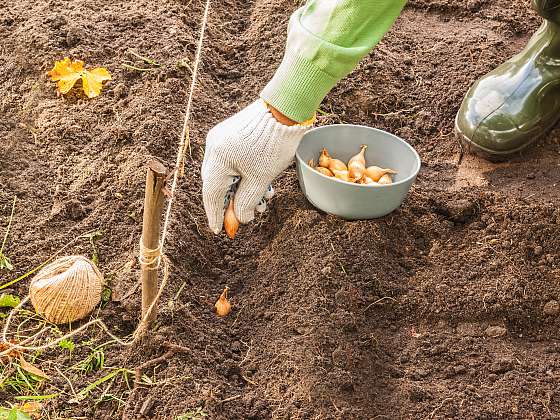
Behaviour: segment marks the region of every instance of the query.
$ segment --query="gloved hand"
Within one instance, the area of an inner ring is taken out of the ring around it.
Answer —
[[[263,101],[259,99],[238,113],[211,129],[207,137],[205,154],[202,166],[203,200],[210,229],[217,235],[222,229],[224,214],[224,199],[236,176],[241,178],[234,200],[234,209],[236,216],[241,223],[247,223],[253,220],[255,210],[273,180],[290,165],[302,137],[310,127],[306,126],[287,126],[280,123],[274,118]]]

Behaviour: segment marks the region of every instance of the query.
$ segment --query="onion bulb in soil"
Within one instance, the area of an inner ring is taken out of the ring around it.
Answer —
[[[348,163],[348,167],[350,178],[358,180],[362,178],[365,172],[366,168],[365,152],[367,148],[367,145],[362,145],[359,153],[351,158]]]
[[[365,169],[365,174],[374,181],[377,182],[385,175],[388,174],[396,174],[396,171],[386,168],[386,169],[378,167],[379,166],[370,166]]]
[[[103,276],[93,262],[82,256],[67,256],[56,260],[42,268],[31,281],[29,292],[31,301],[36,311],[51,323],[58,324],[63,324],[76,321],[85,317],[97,306],[101,299],[104,281]]]
[[[218,316],[224,317],[228,315],[230,313],[231,309],[231,304],[228,299],[227,297],[228,289],[227,285],[224,289],[224,290],[215,304],[215,309]]]
[[[233,240],[234,239],[239,227],[239,222],[236,216],[234,211],[234,207],[233,198],[230,200],[224,216],[224,228],[229,238]]]

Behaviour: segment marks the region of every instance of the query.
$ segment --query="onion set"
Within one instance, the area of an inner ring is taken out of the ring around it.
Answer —
[[[369,177],[371,179],[376,182],[379,182],[380,179],[386,175],[388,175],[391,179],[390,175],[396,174],[396,172],[391,169],[385,168],[381,168],[377,166],[368,166],[365,171],[365,175]]]
[[[229,238],[233,240],[238,230],[240,223],[236,216],[234,211],[234,207],[233,198],[229,199],[229,203],[224,215],[224,228]]]
[[[361,145],[361,151],[356,155],[351,158],[348,163],[349,175],[351,179],[359,180],[363,177],[366,170],[365,150],[367,149],[367,145]]]
[[[362,145],[359,153],[350,158],[347,165],[342,161],[333,157],[326,148],[323,148],[318,160],[318,165],[315,165],[313,160],[308,161],[308,165],[323,175],[336,178],[346,182],[367,185],[388,185],[393,183],[393,175],[398,174],[395,170],[388,168],[382,168],[378,166],[367,166],[365,154],[368,145]]]
[[[226,316],[230,313],[231,309],[231,304],[228,299],[227,296],[229,288],[226,286],[223,291],[219,298],[215,304],[215,306],[216,314],[221,317],[225,317]]]

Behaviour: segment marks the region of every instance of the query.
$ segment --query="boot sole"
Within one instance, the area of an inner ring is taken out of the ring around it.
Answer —
[[[510,152],[497,154],[479,146],[472,142],[464,135],[457,129],[455,129],[455,135],[460,142],[464,152],[478,156],[484,159],[493,163],[502,163],[509,160],[516,152]]]
[[[461,132],[456,122],[455,123],[454,132],[461,144],[464,150],[468,153],[474,154],[487,160],[494,163],[499,163],[504,162],[512,158],[516,154],[520,152],[543,136],[543,134],[536,136],[528,142],[522,146],[513,150],[505,151],[494,151],[483,147],[473,142]]]

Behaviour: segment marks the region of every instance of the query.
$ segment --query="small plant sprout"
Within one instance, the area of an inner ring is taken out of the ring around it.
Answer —
[[[163,66],[154,60],[147,57],[141,55],[132,50],[128,50],[129,54],[137,60],[133,61],[129,60],[124,60],[122,65],[125,69],[141,72],[147,72],[155,70]],[[141,61],[143,67],[139,67],[134,61]]]
[[[103,234],[101,230],[96,230],[92,232],[84,235],[83,237],[89,240],[92,250],[92,254],[91,259],[95,265],[98,265],[99,258],[97,246],[96,248],[96,241],[101,238],[102,238]]]
[[[102,400],[104,396],[106,396],[109,389],[114,382],[117,376],[122,375],[124,380],[127,381],[126,376],[130,373],[135,373],[125,368],[117,368],[113,369],[107,374],[93,382],[78,392],[77,392],[75,397],[68,401],[74,403],[78,403],[86,398],[97,388],[103,385],[108,382],[109,386],[106,388],[101,397]]]
[[[68,350],[71,354],[75,348],[75,344],[74,343],[72,340],[65,339],[59,342],[59,346],[60,348]]]
[[[8,307],[11,308],[15,308],[20,302],[20,301],[19,297],[11,294],[7,294],[3,293],[0,296],[0,308]]]
[[[104,367],[105,357],[104,351],[103,347],[98,347],[96,348],[91,348],[91,353],[84,359],[80,361],[73,366],[74,369],[84,374],[88,374],[88,373],[102,369]]]
[[[104,307],[111,301],[112,293],[112,288],[105,284],[103,288],[103,290],[101,296],[102,307]]]
[[[10,259],[4,254],[4,250],[13,219],[17,197],[18,196],[14,196],[11,212],[9,220],[5,234],[0,249],[0,270],[5,269],[10,271],[14,268],[12,264]]]
[[[15,363],[11,363],[3,370],[0,381],[0,389],[10,389],[19,395],[37,394],[37,387],[42,380],[43,379],[27,372]]]

